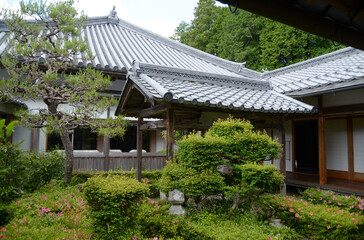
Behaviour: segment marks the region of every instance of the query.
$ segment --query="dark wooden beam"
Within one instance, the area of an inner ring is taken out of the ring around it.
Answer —
[[[353,123],[352,118],[353,117],[349,116],[347,118],[347,137],[348,155],[348,179],[350,180],[354,180],[354,155],[353,136]]]
[[[141,117],[138,118],[137,131],[137,170],[136,177],[139,182],[141,182],[142,166],[142,132],[141,127],[143,120],[143,118]]]
[[[323,114],[326,115],[338,115],[347,114],[360,113],[364,113],[364,104],[352,104],[354,105],[350,105],[336,106],[323,108]]]
[[[326,153],[326,132],[325,134],[326,121],[324,116],[320,116],[318,121],[319,131],[319,172],[320,184],[322,185],[326,185],[327,183],[327,172]]]
[[[174,149],[174,110],[172,109],[168,109],[167,112],[167,159],[173,161]]]
[[[122,112],[125,106],[126,102],[126,101],[129,97],[131,93],[131,91],[135,88],[134,84],[127,83],[128,85],[126,87],[126,94],[124,94],[122,95],[120,100],[119,101],[121,105],[120,108],[121,113]],[[118,111],[119,109],[119,108],[117,109]]]
[[[167,125],[167,121],[166,120],[162,120],[160,121],[150,122],[146,122],[141,125],[141,130],[156,129],[166,129]]]
[[[286,148],[285,131],[284,123],[284,119],[282,116],[281,125],[281,129],[280,127],[281,132],[282,150],[280,161],[280,171],[284,176],[286,179]],[[285,196],[286,192],[286,183],[285,182],[282,188],[281,191]]]
[[[292,120],[292,134],[291,132],[292,136],[292,172],[295,172],[296,169],[295,164],[296,155],[295,150],[295,122],[296,121]]]
[[[142,117],[146,117],[161,113],[167,111],[168,106],[164,104],[161,104],[157,105],[153,107],[144,109],[139,112],[139,116]]]
[[[143,109],[139,108],[125,108],[124,110],[123,108],[121,112],[124,113],[138,113]]]
[[[285,129],[283,120],[282,119],[282,124],[280,129],[281,131],[281,137],[282,151],[280,161],[280,171],[285,177],[286,175],[286,160],[285,153],[286,155],[285,140]]]

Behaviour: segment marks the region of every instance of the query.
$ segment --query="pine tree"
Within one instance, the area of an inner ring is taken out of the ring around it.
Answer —
[[[86,39],[81,34],[87,22],[87,18],[83,13],[79,14],[73,6],[74,0],[46,4],[42,1],[20,2],[21,9],[17,11],[3,9],[2,14],[9,29],[8,40],[8,50],[1,62],[11,76],[7,79],[2,79],[0,83],[0,94],[2,101],[19,100],[40,100],[46,105],[35,111],[21,111],[17,114],[25,126],[39,128],[46,128],[48,133],[56,133],[60,135],[66,154],[66,164],[64,180],[66,184],[70,183],[72,177],[73,161],[73,147],[70,136],[75,128],[86,126],[99,133],[110,137],[124,135],[126,123],[122,117],[102,120],[100,116],[109,108],[117,103],[117,99],[100,95],[111,83],[110,78],[90,67],[80,68],[75,65],[75,56],[82,56],[84,61],[91,60],[93,57],[88,48]]]

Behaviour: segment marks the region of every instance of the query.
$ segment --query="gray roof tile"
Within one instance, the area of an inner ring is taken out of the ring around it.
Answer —
[[[235,84],[226,85],[230,77],[223,75],[212,75],[209,77],[214,77],[213,81],[206,82],[206,74],[199,72],[194,72],[190,71],[188,77],[185,77],[186,72],[182,69],[170,68],[139,63],[136,62],[133,68],[133,72],[129,74],[129,79],[134,82],[142,84],[153,96],[154,100],[159,101],[166,101],[163,92],[169,91],[172,95],[172,102],[183,104],[203,105],[213,107],[219,107],[240,110],[266,112],[288,113],[293,112],[314,112],[313,107],[276,92],[269,87],[265,81],[260,81],[241,78],[241,81],[246,81],[247,85]],[[152,81],[146,81],[146,75],[154,80]],[[149,70],[154,67],[157,71],[152,72]],[[258,85],[248,85],[255,82]],[[164,91],[158,90],[160,88],[164,88]]]
[[[88,45],[95,58],[92,62],[84,63],[80,56],[74,56],[78,66],[85,66],[90,63],[94,68],[118,71],[130,69],[134,60],[152,64],[179,68],[238,77],[242,76],[259,78],[262,74],[258,72],[245,68],[243,64],[225,60],[161,36],[127,22],[116,17],[91,17],[83,33],[82,37],[87,37]],[[0,54],[3,54],[6,48],[6,42],[4,40],[8,31],[4,21],[0,21]]]
[[[263,73],[263,79],[270,81],[275,91],[296,97],[303,96],[313,95],[321,93],[325,90],[326,91],[338,90],[343,88],[361,86],[364,84],[364,56],[364,52],[350,47],[309,60],[305,61],[272,71]],[[338,84],[345,82],[347,84]]]

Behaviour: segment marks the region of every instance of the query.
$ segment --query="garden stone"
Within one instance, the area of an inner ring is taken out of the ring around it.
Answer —
[[[281,219],[275,218],[271,218],[269,221],[273,226],[278,227],[283,227],[283,224],[281,223]]]
[[[171,204],[176,205],[181,205],[183,204],[185,200],[184,195],[180,190],[176,189],[173,189],[175,190],[169,192],[168,195],[168,200]]]
[[[185,199],[184,194],[180,191],[178,189],[174,189],[174,190],[169,192],[168,195],[168,200],[171,204],[172,205],[169,210],[171,215],[178,216],[182,215],[183,216],[187,215],[186,214],[186,211],[182,205],[184,203]]]
[[[172,205],[169,210],[171,215],[178,216],[184,216],[186,215],[186,211],[182,205]]]
[[[218,165],[217,167],[217,171],[221,173],[230,173],[232,172],[232,168],[228,165]]]

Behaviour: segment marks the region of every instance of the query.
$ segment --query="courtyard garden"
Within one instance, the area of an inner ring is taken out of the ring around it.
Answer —
[[[271,165],[260,164],[266,159],[279,157],[281,145],[263,132],[256,131],[248,121],[230,118],[224,120],[219,120],[202,136],[196,133],[191,133],[178,142],[179,149],[173,162],[171,160],[162,170],[142,171],[142,182],[136,181],[136,172],[119,170],[106,172],[78,171],[73,172],[72,181],[67,185],[62,181],[65,157],[57,152],[39,153],[28,153],[20,150],[6,139],[11,127],[1,126],[1,166],[0,238],[9,239],[210,239],[364,239],[364,200],[355,196],[346,196],[318,189],[307,189],[297,196],[281,195],[280,191],[285,178]],[[170,213],[172,202],[168,201],[168,192],[179,189],[185,200],[181,205],[185,211],[184,215],[177,216]],[[166,199],[160,198],[160,192],[166,193]],[[272,224],[275,219],[280,219],[281,224]]]

